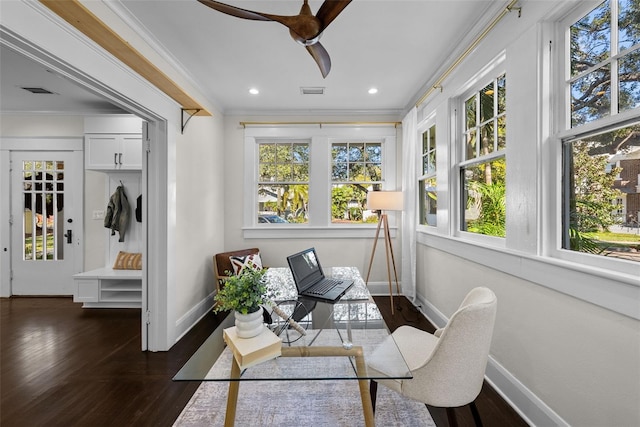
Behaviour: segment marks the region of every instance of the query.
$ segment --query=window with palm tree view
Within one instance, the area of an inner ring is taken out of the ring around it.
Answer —
[[[464,122],[463,159],[460,164],[460,177],[462,189],[461,230],[469,232],[500,237],[505,237],[506,202],[505,198],[506,182],[506,160],[505,156],[506,142],[506,76],[503,74],[466,99],[464,103]]]
[[[307,223],[309,219],[308,213],[309,193],[309,141],[280,141],[278,142],[267,142],[259,144],[258,218],[258,223]]]
[[[570,70],[567,84],[570,98],[568,104],[571,128],[578,129],[588,123],[592,123],[587,134],[569,136],[563,142],[564,184],[563,211],[563,249],[640,262],[640,120],[635,112],[640,111],[640,0],[607,0],[588,12],[568,28],[570,40],[568,51]]]
[[[420,206],[419,223],[424,225],[437,226],[437,189],[436,166],[436,126],[432,125],[427,130],[422,133],[421,174],[419,181],[419,200]]]

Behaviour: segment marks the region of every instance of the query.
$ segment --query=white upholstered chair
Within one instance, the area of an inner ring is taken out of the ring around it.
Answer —
[[[475,403],[482,387],[494,326],[497,304],[496,296],[489,288],[479,287],[470,291],[444,328],[439,329],[433,334],[408,326],[399,327],[372,355],[368,363],[369,373],[374,375],[378,373],[385,374],[384,346],[397,345],[413,375],[411,380],[371,380],[370,390],[374,408],[378,382],[408,397],[434,407],[445,407],[450,426],[457,426],[453,408],[470,405],[476,425],[482,425]]]

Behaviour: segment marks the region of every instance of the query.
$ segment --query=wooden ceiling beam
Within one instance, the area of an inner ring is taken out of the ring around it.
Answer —
[[[211,116],[210,112],[203,107],[165,74],[125,40],[116,33],[95,15],[77,0],[39,0],[46,6],[74,27],[158,88],[182,106],[182,110],[199,111],[194,115]]]

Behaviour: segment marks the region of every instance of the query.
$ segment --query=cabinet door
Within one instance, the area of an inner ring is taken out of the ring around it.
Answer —
[[[118,135],[89,135],[85,137],[85,169],[110,170],[114,170],[119,169],[118,160],[118,153],[120,152],[121,140]]]
[[[74,281],[76,287],[73,300],[75,302],[99,302],[99,279],[75,279]]]
[[[96,134],[85,136],[85,168],[96,170],[142,170],[142,138],[140,134]]]
[[[141,135],[122,135],[121,148],[121,157],[119,157],[119,162],[121,160],[120,169],[127,170],[142,170],[142,139]]]

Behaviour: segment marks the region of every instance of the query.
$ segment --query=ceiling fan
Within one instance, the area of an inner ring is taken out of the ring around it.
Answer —
[[[314,17],[307,0],[305,0],[298,15],[290,16],[275,15],[247,10],[212,0],[197,0],[201,3],[217,11],[233,16],[245,19],[264,21],[273,21],[278,22],[289,28],[291,37],[297,42],[305,46],[318,65],[324,78],[328,75],[331,68],[331,62],[328,52],[319,42],[320,36],[326,28],[342,11],[352,0],[325,0]]]

